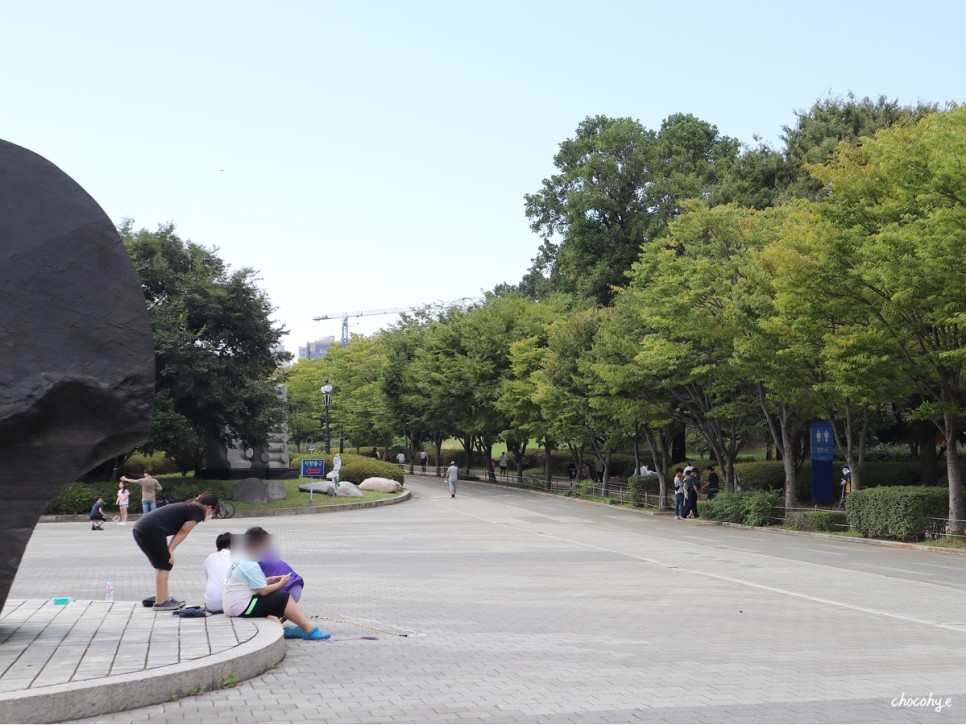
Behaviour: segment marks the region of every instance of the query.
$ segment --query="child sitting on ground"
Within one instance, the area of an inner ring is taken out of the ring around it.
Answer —
[[[242,543],[232,544],[232,563],[228,571],[223,598],[223,610],[229,616],[252,618],[258,617],[287,618],[296,626],[285,629],[285,638],[301,638],[311,640],[327,640],[330,635],[313,626],[300,610],[298,604],[284,588],[291,579],[291,575],[265,577],[256,559],[255,553],[264,545],[259,536],[250,540],[247,535]]]

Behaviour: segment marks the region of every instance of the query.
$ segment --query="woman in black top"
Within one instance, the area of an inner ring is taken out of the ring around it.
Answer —
[[[193,500],[183,503],[169,504],[142,516],[132,529],[135,541],[148,558],[155,570],[156,580],[155,610],[164,611],[176,610],[183,606],[184,602],[173,599],[168,591],[168,579],[174,564],[174,550],[196,525],[217,513],[219,504],[216,495],[209,493],[203,493]]]

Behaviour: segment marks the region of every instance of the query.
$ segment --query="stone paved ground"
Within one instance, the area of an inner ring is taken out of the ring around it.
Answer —
[[[413,501],[371,511],[203,524],[182,546],[173,578],[174,592],[193,601],[201,597],[201,564],[219,530],[261,524],[278,534],[284,555],[309,582],[303,602],[310,614],[360,620],[413,633],[405,638],[379,634],[379,641],[290,642],[282,666],[238,687],[97,720],[104,722],[447,722],[716,722],[952,722],[966,720],[966,558],[678,522],[480,484],[462,485],[458,499],[450,500],[439,481],[412,479]],[[79,524],[49,524],[38,527],[13,590],[13,597],[93,596],[113,574],[119,599],[138,599],[150,591],[151,574],[124,529],[92,533]],[[892,707],[902,694],[952,698],[945,709]],[[328,623],[338,637],[373,633],[351,624]]]
[[[254,637],[257,631],[252,622],[224,617],[189,619],[173,616],[170,612],[156,613],[133,602],[76,601],[57,606],[48,600],[8,600],[0,617],[0,693],[91,680],[112,675],[127,674],[186,662],[222,652]]]

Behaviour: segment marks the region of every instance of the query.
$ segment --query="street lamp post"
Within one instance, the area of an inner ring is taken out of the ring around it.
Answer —
[[[330,438],[330,407],[332,386],[326,377],[325,383],[320,390],[323,395],[323,401],[325,412],[324,451],[327,455],[331,453]]]

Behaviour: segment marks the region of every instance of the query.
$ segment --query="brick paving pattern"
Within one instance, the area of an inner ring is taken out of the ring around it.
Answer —
[[[323,621],[336,638],[377,635],[378,641],[347,639],[327,643],[289,642],[282,665],[235,688],[96,719],[100,722],[735,722],[955,722],[966,720],[966,558],[678,522],[481,484],[464,484],[453,501],[440,480],[412,478],[413,500],[397,506],[342,514],[208,523],[198,527],[181,547],[172,581],[173,594],[196,604],[203,590],[202,564],[218,532],[262,525],[277,535],[284,556],[308,581],[302,603],[309,615],[361,622],[411,636],[392,636],[349,623]],[[113,575],[118,599],[140,599],[151,591],[151,572],[123,529],[93,533],[76,523],[39,526],[13,589],[13,597],[92,596]],[[922,707],[892,707],[900,695],[952,698],[941,713]],[[71,549],[84,552],[63,565]]]

